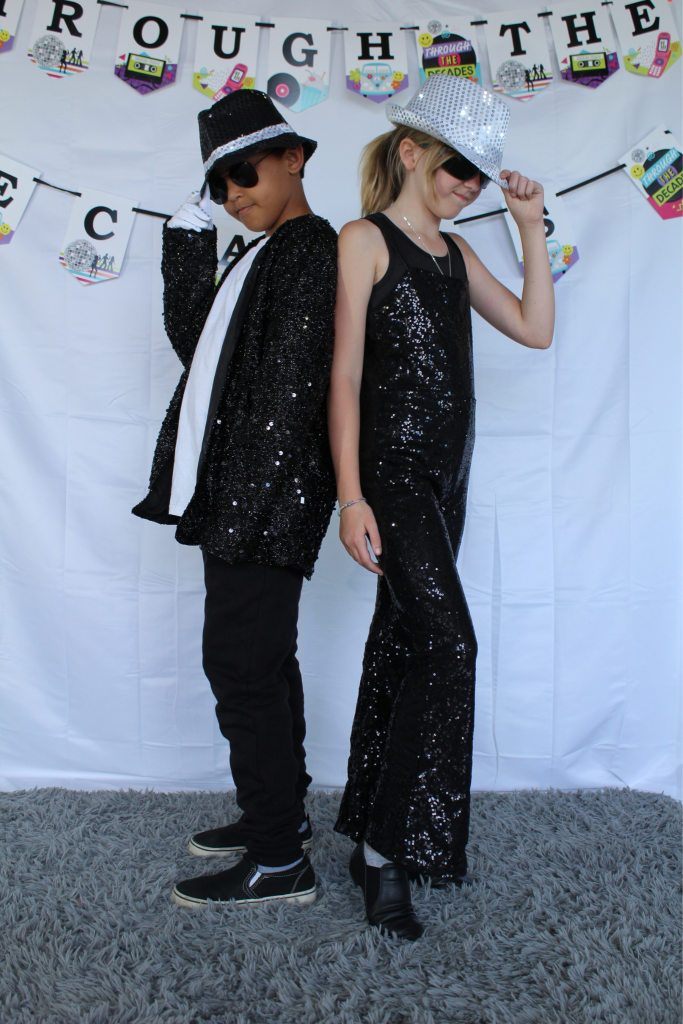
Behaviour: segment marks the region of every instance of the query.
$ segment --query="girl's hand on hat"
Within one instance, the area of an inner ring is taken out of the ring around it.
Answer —
[[[507,181],[508,187],[503,193],[507,205],[518,227],[542,224],[543,220],[544,196],[543,187],[539,183],[525,177],[515,171],[501,170],[500,178]]]
[[[201,191],[193,191],[177,212],[167,223],[168,228],[180,228],[198,232],[202,230],[212,230],[214,226],[211,211],[209,190],[206,188]],[[202,191],[205,193],[202,199]]]

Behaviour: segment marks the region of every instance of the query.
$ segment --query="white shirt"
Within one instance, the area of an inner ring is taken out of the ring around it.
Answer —
[[[197,470],[206,427],[211,395],[218,362],[228,327],[246,277],[256,255],[266,242],[266,237],[245,255],[230,273],[217,294],[196,347],[182,402],[175,451],[171,497],[169,507],[169,514],[182,516],[194,493],[197,481]]]

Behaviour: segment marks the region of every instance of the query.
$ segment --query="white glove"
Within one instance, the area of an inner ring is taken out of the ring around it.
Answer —
[[[204,194],[202,197],[202,191],[194,191],[190,194],[185,202],[171,219],[167,223],[168,228],[179,228],[197,231],[214,229],[211,208],[211,200],[208,186],[203,190]]]

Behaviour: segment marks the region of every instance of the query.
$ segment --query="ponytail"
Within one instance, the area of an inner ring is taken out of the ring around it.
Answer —
[[[406,170],[399,152],[402,140],[408,138],[426,150],[425,174],[433,189],[436,170],[453,154],[453,150],[430,135],[404,126],[398,126],[393,130],[378,137],[366,145],[362,152],[360,168],[362,216],[384,211],[396,201],[404,184]]]

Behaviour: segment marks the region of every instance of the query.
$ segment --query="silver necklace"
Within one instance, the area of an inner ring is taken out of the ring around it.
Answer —
[[[445,276],[434,255],[430,251],[420,236],[410,223],[408,219],[397,206],[398,211],[410,229],[415,234],[423,248],[432,259],[439,272],[442,276]],[[451,277],[451,259],[450,248],[446,241],[447,248],[449,271],[449,277]],[[440,231],[439,235],[443,238]]]

